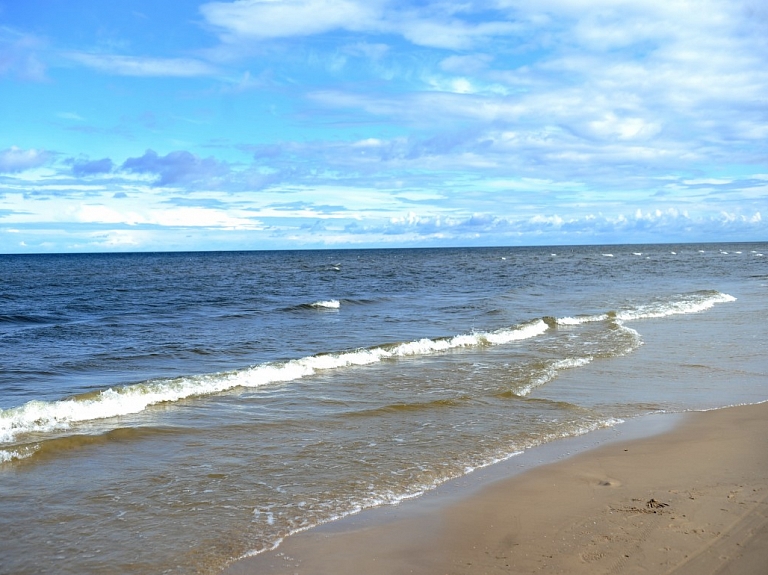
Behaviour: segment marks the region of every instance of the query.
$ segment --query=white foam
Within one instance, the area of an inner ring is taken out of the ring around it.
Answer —
[[[557,361],[553,366],[557,371],[575,368],[584,366],[589,364],[594,359],[591,357],[584,357],[582,358],[568,358],[561,360]]]
[[[359,514],[364,510],[389,505],[396,505],[421,496],[451,481],[468,475],[477,471],[509,460],[524,453],[529,449],[563,438],[581,436],[599,429],[608,428],[624,423],[623,419],[610,417],[605,419],[586,423],[578,427],[558,433],[546,434],[517,447],[511,452],[488,456],[483,460],[476,462],[469,462],[460,470],[450,471],[445,475],[419,485],[411,485],[401,492],[389,489],[374,492],[358,500],[344,501],[346,509],[339,510],[327,517],[287,530],[283,534],[276,536],[272,543],[260,549],[252,549],[241,555],[239,559],[250,558],[276,549],[289,537],[306,531],[314,527]],[[254,508],[253,515],[257,518],[266,513]]]
[[[556,322],[558,325],[569,326],[599,322],[607,320],[609,316],[606,314],[599,314],[597,315],[590,315],[571,317],[556,318]]]
[[[730,295],[717,292],[709,292],[705,293],[698,293],[680,296],[680,299],[643,305],[633,309],[621,311],[616,314],[618,320],[630,320],[660,318],[680,314],[698,313],[709,309],[718,303],[733,302],[737,299]]]
[[[332,309],[340,309],[340,302],[337,300],[326,300],[324,301],[318,301],[311,304],[310,303],[311,307],[319,308]]]
[[[567,358],[553,362],[545,368],[543,372],[540,376],[518,391],[516,395],[527,396],[535,389],[555,379],[560,371],[585,366],[592,362],[593,357],[589,356],[580,358]]]
[[[88,399],[75,398],[50,402],[34,400],[18,407],[0,410],[0,443],[12,442],[18,434],[33,432],[49,432],[69,428],[72,424],[138,413],[153,405],[178,401],[186,398],[213,394],[240,387],[254,388],[271,384],[291,381],[312,375],[319,371],[373,364],[386,359],[425,355],[454,349],[490,345],[501,345],[534,337],[546,331],[549,326],[541,319],[515,327],[496,331],[458,335],[451,338],[433,340],[428,338],[394,345],[311,356],[284,362],[267,363],[237,371],[147,382],[116,389],[107,389]]]
[[[38,447],[32,448],[24,448],[20,449],[0,450],[0,464],[25,459],[33,455],[37,451]]]

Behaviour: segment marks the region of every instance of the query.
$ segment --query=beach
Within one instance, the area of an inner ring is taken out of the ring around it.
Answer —
[[[768,403],[677,415],[674,429],[639,439],[596,441],[591,449],[544,464],[504,478],[492,476],[480,486],[452,488],[425,501],[407,501],[394,508],[379,508],[360,518],[352,517],[288,537],[277,549],[235,562],[225,571],[225,575],[330,574],[366,574],[625,573],[724,574],[758,575],[768,573]]]

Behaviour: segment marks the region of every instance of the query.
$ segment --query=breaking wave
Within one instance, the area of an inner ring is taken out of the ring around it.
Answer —
[[[0,410],[0,442],[11,442],[20,434],[34,432],[49,432],[68,428],[74,423],[91,421],[138,413],[154,405],[173,402],[188,398],[213,394],[239,387],[254,388],[271,384],[291,381],[310,376],[320,371],[374,364],[384,360],[424,355],[456,349],[487,345],[500,345],[537,336],[549,329],[545,321],[538,320],[512,328],[454,336],[449,338],[427,339],[335,353],[321,354],[283,362],[271,362],[232,372],[199,375],[168,380],[157,380],[119,388],[111,388],[92,394],[52,402],[35,400],[18,407]]]
[[[639,340],[639,333],[620,324],[625,321],[701,312],[719,303],[736,301],[733,296],[714,291],[699,291],[603,314],[556,318],[542,318],[508,328],[491,331],[467,333],[445,338],[423,339],[332,353],[319,354],[282,362],[270,362],[235,371],[150,381],[55,401],[30,401],[20,406],[0,410],[0,443],[12,443],[20,433],[45,433],[69,428],[73,424],[139,413],[154,405],[218,393],[240,387],[253,388],[305,378],[321,371],[374,364],[385,360],[427,355],[459,349],[503,345],[540,336],[553,326],[577,326],[581,324],[608,321],[614,322]],[[559,371],[588,364],[593,357],[557,360],[542,375],[519,392],[524,395],[554,378]],[[0,463],[26,456],[18,453],[3,450],[0,454]],[[334,309],[341,304],[337,299],[310,304],[323,308]]]

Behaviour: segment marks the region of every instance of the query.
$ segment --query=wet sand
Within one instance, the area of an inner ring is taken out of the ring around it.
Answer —
[[[768,403],[677,416],[672,430],[639,439],[587,439],[599,444],[584,452],[585,440],[580,441],[581,452],[565,458],[568,442],[558,442],[559,456],[546,456],[546,448],[531,449],[524,457],[559,459],[518,473],[510,472],[518,457],[487,473],[477,472],[435,494],[388,508],[380,508],[289,537],[275,550],[235,562],[225,571],[226,575],[370,575],[421,574],[425,575],[562,573],[567,574],[673,573],[677,575],[768,575]]]

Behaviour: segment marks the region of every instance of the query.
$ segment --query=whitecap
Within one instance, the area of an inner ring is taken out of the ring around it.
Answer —
[[[609,318],[607,314],[599,314],[597,315],[588,315],[572,317],[564,317],[556,319],[556,324],[564,326],[570,326],[603,321]]]
[[[0,410],[0,443],[12,442],[20,434],[32,432],[51,432],[67,429],[74,424],[139,413],[154,405],[223,392],[239,387],[254,388],[272,384],[292,381],[313,375],[319,371],[374,364],[386,359],[425,355],[461,348],[488,345],[500,345],[534,337],[545,332],[549,327],[542,319],[491,332],[480,332],[433,340],[428,338],[398,344],[309,356],[283,362],[271,362],[236,371],[151,381],[116,389],[110,388],[86,398],[71,398],[52,402],[33,400],[21,406]]]
[[[723,303],[736,301],[736,297],[718,292],[695,292],[697,293],[680,296],[676,299],[661,301],[618,312],[615,317],[620,320],[631,320],[657,318],[661,318],[673,315],[696,313],[709,309],[718,303]]]
[[[335,300],[327,300],[315,302],[309,305],[314,308],[331,309],[340,309],[340,301],[333,299]]]

